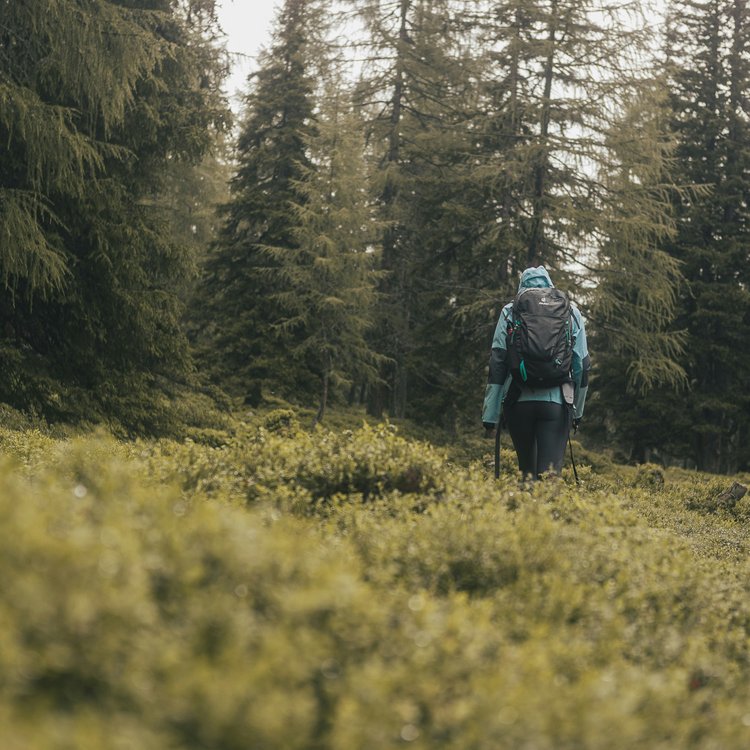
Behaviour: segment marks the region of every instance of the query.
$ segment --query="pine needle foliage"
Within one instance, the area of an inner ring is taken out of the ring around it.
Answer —
[[[688,332],[686,367],[691,384],[691,396],[686,405],[692,427],[691,454],[700,469],[731,472],[748,463],[747,437],[750,426],[750,406],[746,387],[750,361],[748,267],[750,164],[747,88],[750,84],[750,10],[745,2],[731,0],[703,3],[676,0],[671,4],[664,62],[670,83],[671,120],[678,142],[676,155],[682,181],[704,185],[710,192],[691,202],[674,195],[677,235],[662,248],[680,262],[689,286],[680,297],[679,322]]]
[[[162,179],[169,162],[201,160],[229,119],[219,88],[225,68],[215,40],[216,24],[212,2],[168,2],[153,0],[124,4],[102,0],[32,0],[23,3],[3,2],[0,32],[0,140],[6,145],[0,154],[0,273],[6,292],[0,301],[4,353],[22,369],[2,385],[2,396],[15,404],[54,416],[59,408],[71,418],[76,411],[74,390],[96,392],[103,402],[116,393],[185,371],[188,365],[186,342],[179,329],[180,305],[176,295],[194,266],[192,250],[174,241],[170,221],[154,206],[165,186]],[[35,377],[27,365],[33,360],[53,386],[57,399],[30,398],[28,390],[13,390],[8,383]],[[149,388],[141,391],[145,404]]]
[[[203,323],[203,331],[196,342],[202,358],[217,379],[254,402],[259,399],[263,385],[290,386],[300,371],[288,361],[289,335],[275,325],[281,320],[275,294],[281,291],[274,280],[279,277],[278,253],[297,250],[298,219],[294,206],[304,205],[306,198],[298,188],[311,164],[307,146],[315,131],[314,71],[323,31],[323,20],[317,0],[286,0],[277,17],[272,47],[260,56],[258,72],[251,76],[236,154],[237,170],[230,183],[231,197],[222,210],[222,223],[218,240],[207,258],[197,304],[197,316]]]
[[[322,384],[316,422],[324,418],[331,387],[376,381],[378,356],[371,350],[366,334],[373,325],[378,273],[375,269],[376,259],[372,242],[375,227],[368,189],[362,119],[353,112],[342,89],[342,81],[333,79],[323,93],[324,103],[317,116],[316,132],[308,143],[311,165],[304,170],[296,187],[305,201],[294,206],[298,227],[295,232],[296,248],[268,248],[278,263],[275,286],[279,289],[275,296],[281,315],[276,325],[291,335],[290,359],[305,363]]]
[[[680,389],[687,387],[687,376],[683,367],[686,332],[675,328],[680,288],[685,285],[680,262],[662,249],[663,243],[675,235],[676,229],[671,200],[678,189],[673,178],[675,141],[668,128],[663,84],[655,82],[651,89],[644,87],[608,140],[608,147],[616,161],[606,178],[605,187],[611,197],[601,221],[602,250],[598,256],[597,287],[592,300],[591,315],[596,333],[592,342],[597,355],[602,397],[609,402],[618,395],[606,386],[615,372],[624,372],[628,384],[623,396],[644,395],[659,385]],[[681,195],[694,196],[700,191],[681,189]]]

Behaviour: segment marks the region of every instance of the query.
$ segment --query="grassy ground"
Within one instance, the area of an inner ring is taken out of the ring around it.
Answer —
[[[229,416],[209,429],[196,427],[186,440],[120,442],[103,431],[77,436],[30,427],[6,414],[0,443],[0,748],[14,750],[139,748],[277,748],[509,750],[656,748],[745,748],[750,746],[750,499],[717,501],[731,480],[682,471],[621,467],[576,445],[582,463],[580,487],[565,470],[564,479],[521,489],[513,472],[491,480],[491,445],[477,433],[439,447],[410,425],[364,425],[360,412],[336,412],[325,429],[307,430],[309,414],[280,409]],[[502,465],[512,466],[512,454],[505,448]]]

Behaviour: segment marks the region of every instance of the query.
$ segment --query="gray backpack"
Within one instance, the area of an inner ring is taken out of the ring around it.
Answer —
[[[574,339],[572,327],[572,314],[570,302],[566,294],[555,288],[527,288],[521,290],[515,298],[507,330],[508,356],[509,369],[515,382],[520,386],[535,387],[553,387],[572,380],[571,374]]]

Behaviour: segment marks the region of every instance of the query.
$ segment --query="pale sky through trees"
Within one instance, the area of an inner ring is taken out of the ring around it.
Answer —
[[[218,14],[220,23],[227,37],[227,48],[232,56],[232,71],[225,84],[225,89],[230,98],[230,103],[235,112],[240,110],[240,95],[246,90],[246,78],[255,67],[256,58],[262,47],[269,45],[272,26],[276,11],[283,0],[218,0]],[[656,32],[660,25],[666,4],[666,0],[647,0],[645,11]]]
[[[275,12],[281,0],[218,0],[218,15],[222,28],[227,36],[227,49],[232,55],[232,72],[224,86],[231,99],[232,108],[237,111],[239,107],[238,93],[244,92],[246,79],[249,73],[254,69],[256,57],[262,47],[268,45]]]

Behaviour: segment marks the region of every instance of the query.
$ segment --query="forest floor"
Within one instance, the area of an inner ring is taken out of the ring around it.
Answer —
[[[408,423],[368,425],[354,410],[334,413],[325,428],[309,429],[308,414],[280,408],[237,414],[181,440],[119,440],[103,430],[82,434],[30,426],[6,411],[0,438],[0,747],[5,750],[212,749],[337,749],[560,750],[646,748],[750,748],[750,498],[720,497],[734,480],[682,470],[619,466],[578,446],[580,486],[566,467],[562,478],[522,488],[511,471],[492,479],[492,444],[475,434],[439,447]],[[504,448],[503,467],[513,466],[513,455]]]

